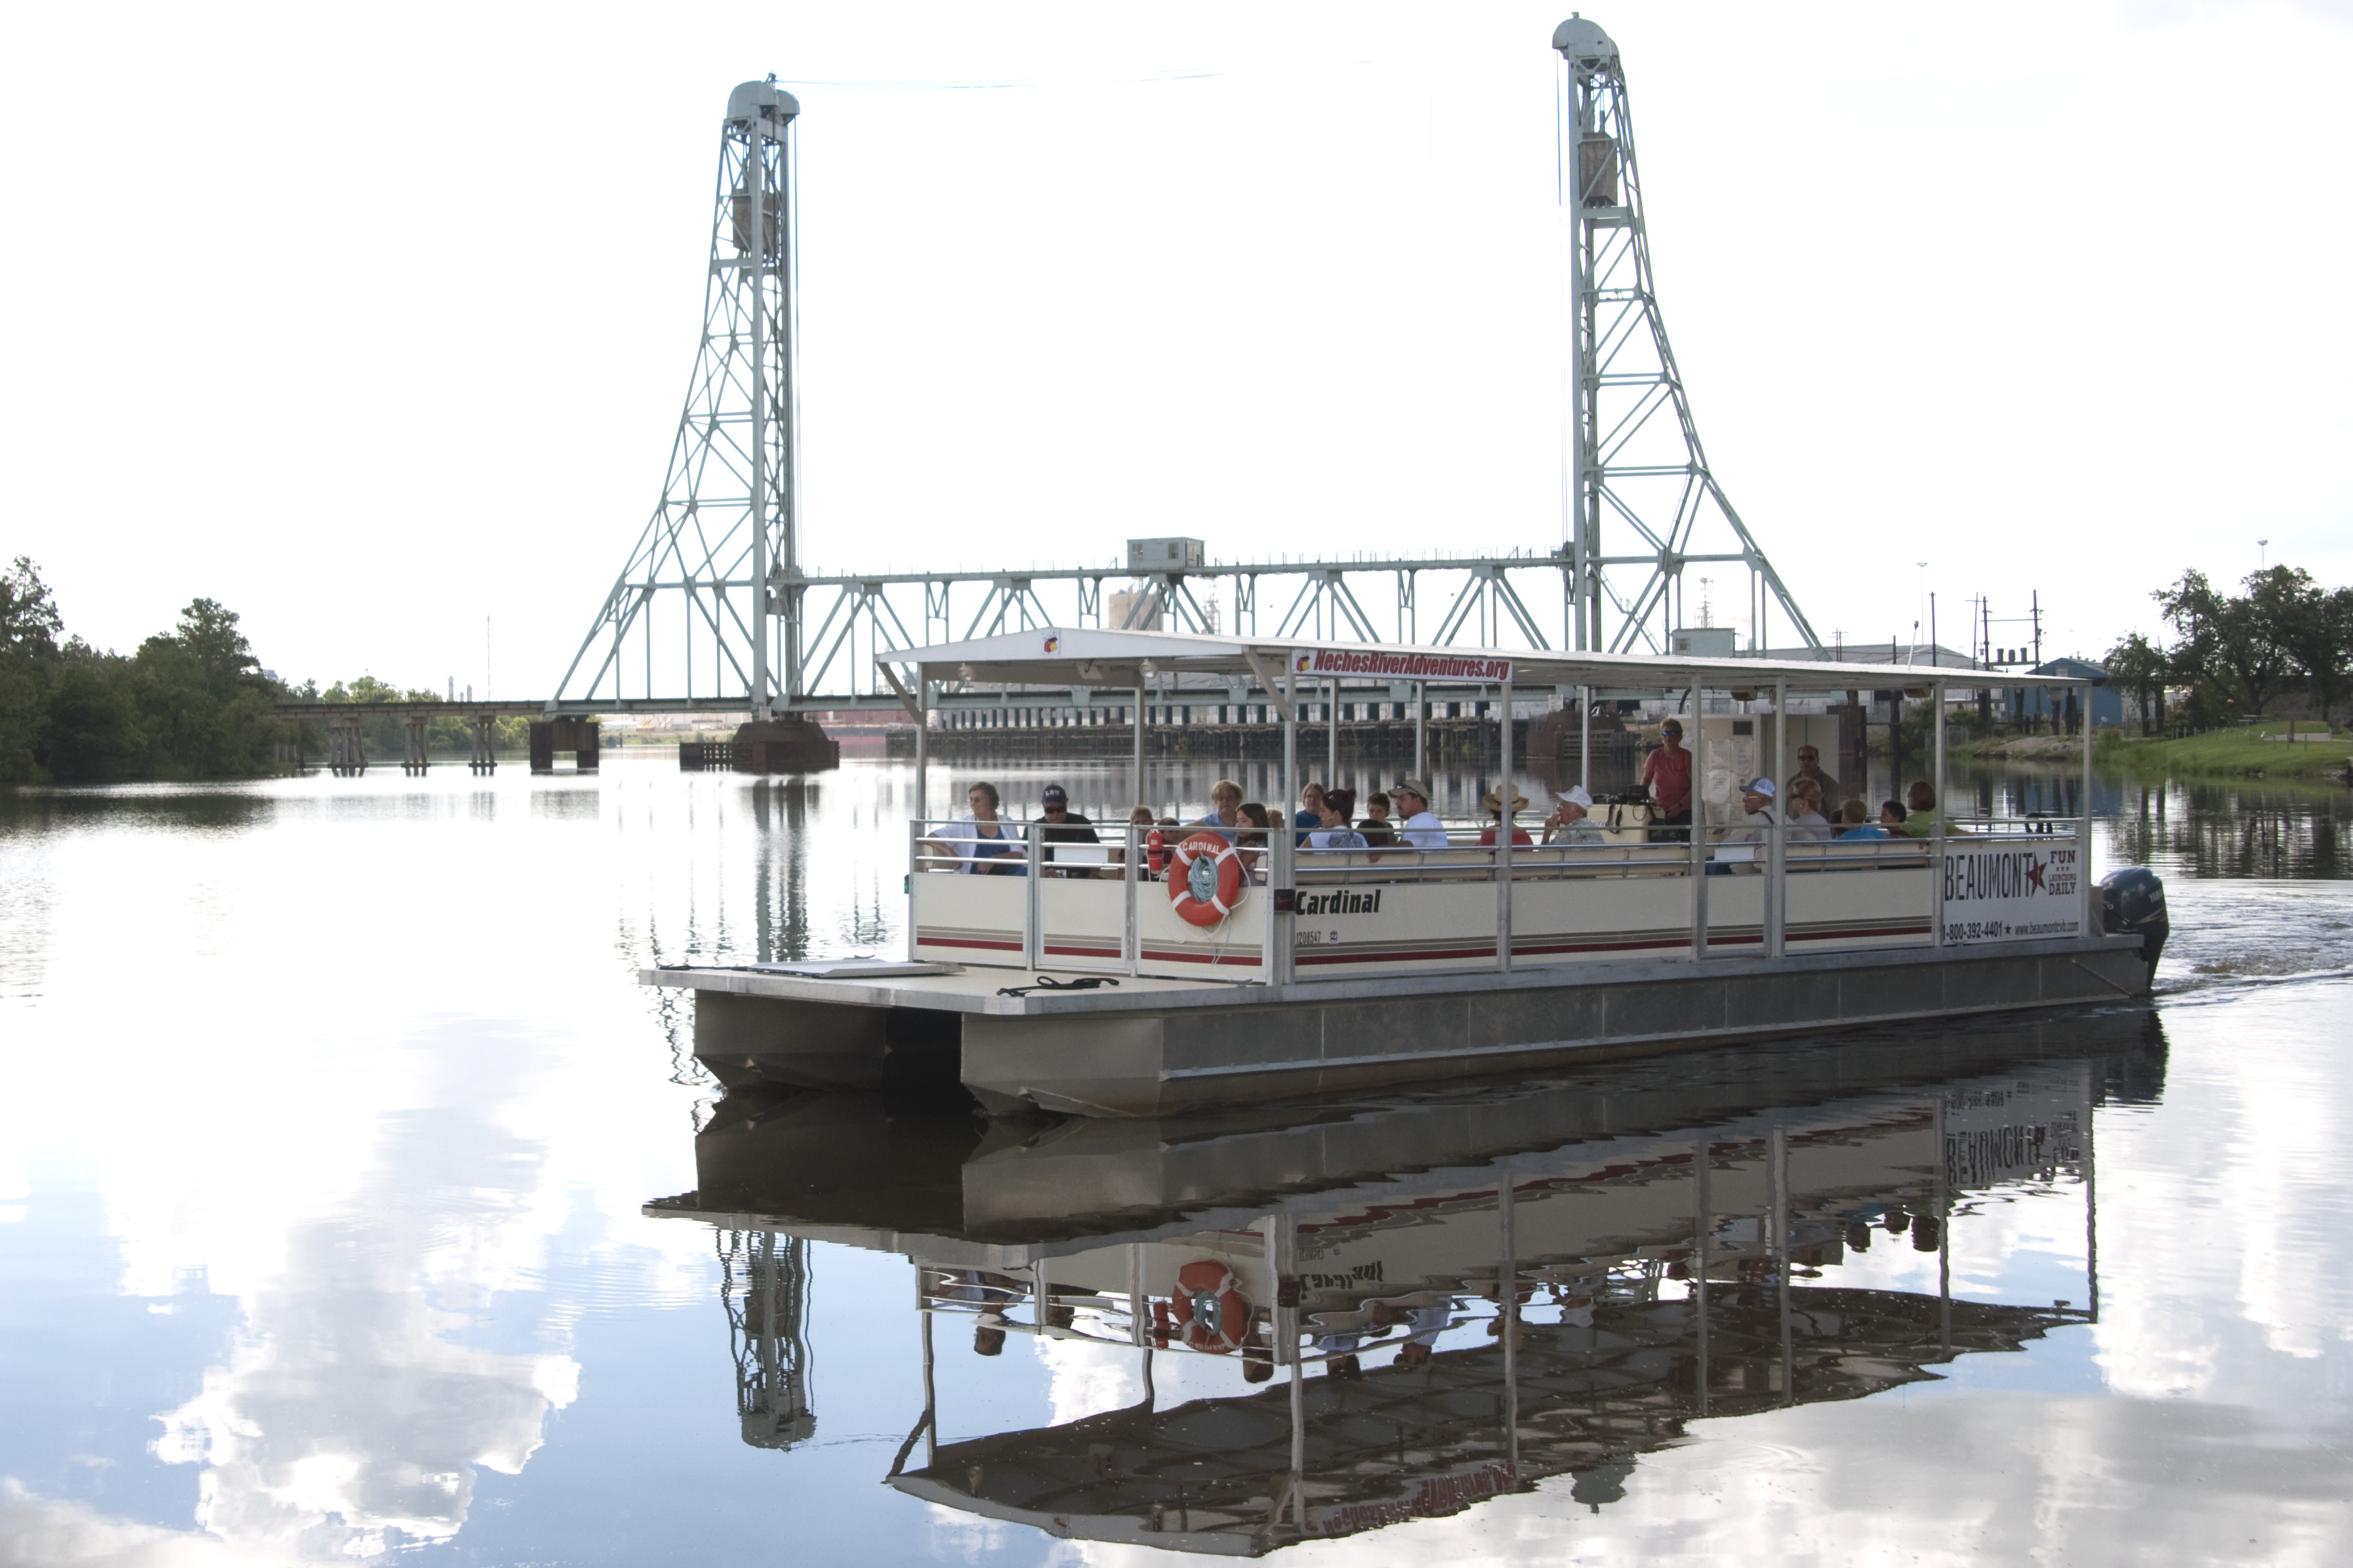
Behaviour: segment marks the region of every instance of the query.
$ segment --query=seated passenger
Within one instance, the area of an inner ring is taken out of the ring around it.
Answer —
[[[1490,791],[1482,797],[1481,805],[1490,816],[1498,819],[1497,824],[1483,829],[1478,842],[1480,846],[1491,847],[1496,845],[1501,823],[1505,814],[1500,787]],[[1527,808],[1528,801],[1514,787],[1511,792],[1510,815],[1514,816]],[[1512,834],[1512,843],[1516,847],[1533,847],[1535,841],[1526,831],[1514,826]]]
[[[1559,805],[1545,824],[1545,842],[1583,846],[1598,846],[1606,842],[1602,829],[1588,819],[1592,801],[1588,791],[1582,785],[1577,785],[1558,795]]]
[[[1335,787],[1321,792],[1318,796],[1320,828],[1307,835],[1308,847],[1317,850],[1359,850],[1366,847],[1366,839],[1351,825],[1351,817],[1356,802],[1353,791],[1344,787]]]
[[[1888,831],[1890,837],[1899,836],[1908,815],[1905,806],[1897,800],[1889,799],[1882,802],[1878,823]]]
[[[1811,779],[1801,777],[1791,785],[1787,841],[1793,843],[1827,842],[1833,837],[1832,830],[1823,815],[1820,786]]]
[[[1060,784],[1049,784],[1041,793],[1039,825],[1038,829],[1045,844],[1100,845],[1101,839],[1088,816],[1069,811],[1067,793]],[[1048,876],[1091,876],[1098,866],[1092,859],[1087,865],[1047,869]],[[1056,856],[1053,848],[1041,849],[1042,858],[1050,863]]]
[[[1148,831],[1155,826],[1155,814],[1149,806],[1138,805],[1132,808],[1127,820],[1129,826],[1139,830],[1139,841],[1148,837]],[[1112,861],[1114,866],[1124,868],[1125,852],[1124,847],[1112,851]],[[1140,855],[1139,861],[1139,876],[1148,879],[1151,873],[1148,859]]]
[[[1868,807],[1861,798],[1850,798],[1841,809],[1841,822],[1846,826],[1836,835],[1840,840],[1857,839],[1886,839],[1889,836],[1886,828],[1868,820]]]
[[[1245,802],[1238,807],[1238,815],[1245,828],[1237,837],[1238,850],[1250,882],[1263,885],[1266,877],[1268,830],[1271,824],[1266,808],[1261,803]]]
[[[1717,842],[1725,846],[1751,846],[1750,855],[1745,861],[1729,857],[1724,858],[1731,863],[1711,863],[1707,868],[1709,875],[1731,874],[1735,869],[1753,874],[1760,868],[1756,863],[1769,840],[1769,831],[1775,820],[1771,805],[1777,788],[1769,778],[1758,776],[1743,786],[1741,825],[1722,830]]]
[[[1406,846],[1419,849],[1440,850],[1448,847],[1446,831],[1437,816],[1430,809],[1430,790],[1426,781],[1408,777],[1391,786],[1398,810],[1405,816],[1398,833]]]
[[[1392,803],[1388,795],[1384,792],[1375,791],[1366,798],[1365,805],[1369,820],[1386,825],[1390,821]]]
[[[968,814],[934,830],[925,841],[926,853],[941,858],[955,857],[960,861],[952,870],[963,874],[993,873],[1026,876],[1027,867],[1019,828],[998,818],[1000,797],[994,784],[978,781],[967,789]]]
[[[1919,838],[1935,837],[1941,822],[1943,831],[1949,836],[1962,835],[1965,831],[1946,820],[1937,805],[1934,787],[1926,780],[1917,780],[1911,784],[1907,792],[1908,811],[1902,825],[1905,837]]]
[[[1293,826],[1299,830],[1295,839],[1296,846],[1303,847],[1307,844],[1310,832],[1320,828],[1324,785],[1311,781],[1303,789],[1301,795],[1301,809],[1294,815]]]
[[[1202,827],[1231,829],[1237,827],[1240,821],[1239,809],[1242,802],[1242,791],[1238,784],[1229,779],[1219,779],[1212,786],[1210,792],[1211,812],[1192,825]],[[1238,838],[1236,834],[1229,832],[1224,835],[1230,841]]]

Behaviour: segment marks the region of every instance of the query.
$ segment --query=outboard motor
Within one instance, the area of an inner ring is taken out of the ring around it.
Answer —
[[[2162,879],[2146,868],[2129,868],[2112,872],[2099,880],[2104,930],[2110,934],[2138,934],[2152,979],[2170,929]]]

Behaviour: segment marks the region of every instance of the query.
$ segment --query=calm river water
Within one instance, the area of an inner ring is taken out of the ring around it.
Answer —
[[[959,1118],[850,1101],[718,1103],[688,1055],[682,1010],[634,981],[643,963],[894,952],[912,771],[878,762],[796,785],[689,774],[648,756],[589,775],[333,779],[0,797],[0,1564],[333,1563],[396,1550],[464,1563],[1172,1562],[1166,1551],[1273,1550],[1291,1562],[2341,1563],[2353,1553],[2353,1275],[2334,1258],[2353,1227],[2353,810],[2345,793],[2102,784],[2099,868],[2137,860],[2167,877],[2175,923],[2156,1005],[1682,1059],[1544,1083],[1177,1130],[989,1133]],[[1295,1226],[1320,1340],[1298,1408],[1259,1358],[1139,1350],[1125,1293],[1162,1242],[1244,1246],[1261,1224]],[[1135,787],[1115,766],[1064,773],[1079,808],[1116,821]],[[1975,780],[1981,798],[2072,807],[2071,779],[2019,774]],[[1147,781],[1172,802],[1207,795],[1203,763]],[[792,1204],[811,1240],[742,1228]],[[991,772],[1018,801],[1047,777],[1025,763]],[[1306,1483],[1290,1489],[1295,1417]]]

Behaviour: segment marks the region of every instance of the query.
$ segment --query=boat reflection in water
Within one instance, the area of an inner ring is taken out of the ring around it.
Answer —
[[[1063,1536],[1242,1556],[1448,1512],[1567,1473],[1579,1502],[1611,1502],[1641,1454],[1678,1441],[1688,1421],[1874,1394],[1969,1352],[2013,1351],[2058,1326],[2097,1321],[2092,1109],[2105,1100],[2153,1098],[2163,1062],[2155,1016],[2133,1009],[1620,1068],[1570,1080],[1168,1120],[1000,1123],[889,1106],[876,1097],[776,1093],[727,1099],[697,1141],[699,1190],[647,1207],[723,1229],[746,1441],[778,1447],[811,1433],[801,1327],[809,1239],[902,1253],[915,1264],[924,1405],[887,1479],[913,1497]],[[1058,1425],[939,1443],[932,1348],[940,1318],[962,1321],[985,1355],[1018,1333],[1126,1347],[1146,1390],[1140,1404]],[[1987,1194],[2022,1184],[2081,1204],[2084,1249],[2075,1299],[1996,1304],[1952,1298],[1948,1249]],[[1937,1292],[1839,1286],[1826,1272],[1873,1246],[1936,1254]],[[1233,1392],[1160,1408],[1151,1391],[1155,1356],[1220,1358]]]

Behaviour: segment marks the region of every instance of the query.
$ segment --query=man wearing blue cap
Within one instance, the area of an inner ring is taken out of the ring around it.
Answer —
[[[1069,810],[1067,793],[1060,784],[1048,784],[1041,793],[1039,827],[1041,843],[1050,845],[1057,843],[1094,845],[1102,842],[1090,818]],[[1090,873],[1086,868],[1067,872],[1049,872],[1052,875],[1072,874],[1083,877]],[[1044,858],[1050,863],[1056,856],[1051,847],[1042,850]]]

